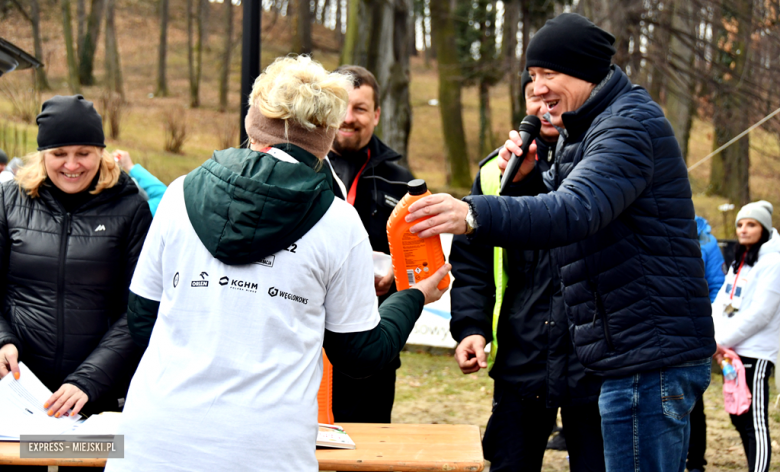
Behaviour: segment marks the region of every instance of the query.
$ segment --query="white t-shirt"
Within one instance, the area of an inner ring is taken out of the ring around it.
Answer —
[[[336,198],[324,216],[295,244],[254,264],[228,266],[210,255],[199,239],[188,218],[183,195],[183,177],[170,185],[159,207],[140,256],[130,288],[136,295],[160,302],[159,314],[147,349],[130,386],[119,433],[125,435],[125,459],[109,460],[107,470],[145,470],[220,471],[257,470],[318,471],[315,450],[317,430],[317,396],[322,374],[322,347],[325,329],[335,332],[355,332],[373,329],[380,321],[373,283],[371,247],[357,212],[345,202]]]

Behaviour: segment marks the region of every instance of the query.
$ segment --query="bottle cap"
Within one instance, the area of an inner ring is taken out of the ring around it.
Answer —
[[[423,179],[415,179],[408,182],[408,191],[410,195],[421,195],[427,192],[427,185]]]

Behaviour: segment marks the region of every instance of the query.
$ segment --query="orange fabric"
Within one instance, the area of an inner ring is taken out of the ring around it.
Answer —
[[[332,363],[330,363],[323,348],[323,374],[321,383],[317,398],[318,400],[318,423],[333,424],[335,422],[332,410],[332,399],[333,371]]]

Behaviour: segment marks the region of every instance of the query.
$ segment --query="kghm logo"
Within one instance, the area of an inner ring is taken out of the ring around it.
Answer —
[[[227,276],[223,276],[219,281],[220,285],[224,286],[230,284],[230,289],[256,293],[258,289],[258,284],[253,282],[249,281],[234,279],[230,280]]]
[[[303,304],[307,304],[309,299],[280,290],[274,287],[270,287],[267,293],[272,297],[278,296],[282,298]]]

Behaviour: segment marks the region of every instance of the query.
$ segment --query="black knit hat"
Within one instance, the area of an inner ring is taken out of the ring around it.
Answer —
[[[609,72],[612,56],[617,52],[613,46],[615,39],[613,35],[600,28],[583,16],[572,13],[564,13],[546,22],[545,26],[538,30],[529,42],[526,53],[526,66],[544,68],[560,72],[596,84],[600,83]]]
[[[7,164],[8,162],[8,157],[6,153],[1,149],[0,150],[0,164]]]
[[[85,100],[82,95],[66,96],[57,95],[43,103],[42,110],[36,119],[39,129],[37,138],[38,144],[38,151],[72,145],[87,145],[105,148],[104,135],[101,117],[94,108],[92,102]]]
[[[527,69],[522,72],[521,79],[521,89],[520,89],[523,95],[524,97],[526,88],[527,85],[532,82],[532,79]]]

